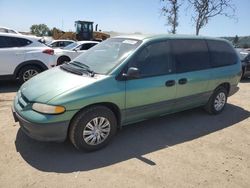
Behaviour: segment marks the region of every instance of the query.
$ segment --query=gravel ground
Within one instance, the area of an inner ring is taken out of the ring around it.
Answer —
[[[11,105],[18,86],[12,82],[0,82],[0,187],[110,187],[235,187],[250,187],[250,83],[250,79],[239,84],[241,91],[229,98],[227,106],[222,114],[215,116],[209,115],[201,109],[196,109],[170,115],[127,126],[119,132],[111,144],[99,151],[90,153],[83,153],[76,151],[69,142],[61,143],[46,143],[34,141],[22,133],[18,124],[14,122],[11,112]]]

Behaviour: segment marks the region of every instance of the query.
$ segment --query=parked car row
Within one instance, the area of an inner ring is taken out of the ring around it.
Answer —
[[[0,35],[0,79],[18,79],[22,83],[26,81],[32,77],[43,71],[64,63],[65,62],[70,61],[79,55],[95,45],[99,43],[94,41],[89,41],[73,42],[69,45],[62,49],[54,49],[44,44],[42,38],[37,37],[11,33],[5,33],[1,32]]]

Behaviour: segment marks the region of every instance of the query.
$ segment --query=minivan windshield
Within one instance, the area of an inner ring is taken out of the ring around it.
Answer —
[[[88,50],[84,53],[73,60],[74,62],[78,62],[87,66],[93,71],[96,73],[101,74],[107,74],[113,69],[117,66],[133,52],[140,45],[142,41],[133,39],[123,38],[111,38],[102,42]]]

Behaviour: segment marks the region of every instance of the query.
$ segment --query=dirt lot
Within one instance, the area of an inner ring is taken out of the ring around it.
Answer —
[[[62,144],[37,142],[24,135],[12,118],[11,109],[12,101],[18,86],[10,82],[0,82],[0,187],[235,187],[250,187],[250,83],[250,79],[240,84],[240,91],[228,100],[228,104],[224,112],[217,116],[210,116],[201,109],[195,109],[135,124],[124,128],[109,146],[102,150],[91,153],[81,153],[75,150],[68,141]]]

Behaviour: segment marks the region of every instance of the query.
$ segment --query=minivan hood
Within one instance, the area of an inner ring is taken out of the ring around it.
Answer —
[[[37,102],[46,103],[50,100],[59,95],[65,92],[78,87],[84,87],[100,80],[107,76],[103,75],[96,75],[93,77],[91,77],[87,75],[82,75],[82,76],[67,72],[61,69],[59,68],[61,67],[56,67],[39,74],[23,84],[21,88],[21,92],[29,101],[33,102]]]

